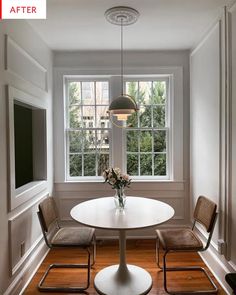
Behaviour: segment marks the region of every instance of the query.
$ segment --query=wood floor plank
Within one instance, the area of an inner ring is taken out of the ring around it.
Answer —
[[[163,287],[163,274],[156,265],[155,260],[155,240],[127,240],[127,263],[136,265],[144,268],[151,274],[153,281],[153,286],[149,294],[152,295],[165,295],[166,293]],[[85,255],[78,249],[55,249],[51,250],[41,265],[23,294],[27,295],[48,294],[53,294],[51,293],[40,293],[37,289],[37,285],[42,276],[49,264],[57,262],[58,263],[78,263],[85,262]],[[98,241],[97,250],[97,256],[96,263],[91,271],[91,283],[89,288],[85,294],[93,295],[97,294],[94,288],[93,283],[95,275],[103,268],[110,265],[118,264],[119,260],[119,252],[118,241],[107,241]],[[194,272],[175,272],[168,274],[169,288],[176,290],[183,290],[209,288],[211,287],[208,281],[202,273],[192,271]],[[84,282],[86,278],[86,272],[83,270],[56,269],[56,270],[51,271],[49,276],[45,283],[49,285],[55,284],[60,285],[75,286]],[[170,266],[182,266],[186,265],[199,266],[205,266],[199,255],[195,253],[175,253],[170,255],[168,262]],[[218,295],[226,294],[215,279],[211,273],[211,275],[219,289]],[[206,268],[209,274],[211,272]],[[60,293],[52,293],[55,294],[62,294]]]

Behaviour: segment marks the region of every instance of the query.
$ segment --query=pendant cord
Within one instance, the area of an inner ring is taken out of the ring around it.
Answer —
[[[123,75],[124,71],[123,66],[123,18],[121,18],[121,95],[123,95]]]

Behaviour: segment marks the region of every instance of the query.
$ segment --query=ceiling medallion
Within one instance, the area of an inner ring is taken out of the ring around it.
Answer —
[[[133,24],[138,20],[139,16],[139,12],[136,10],[130,7],[122,6],[118,6],[116,7],[111,8],[107,10],[106,9],[105,16],[107,20],[107,21],[115,25],[121,25],[121,19],[122,21],[122,25],[126,26],[129,25]]]

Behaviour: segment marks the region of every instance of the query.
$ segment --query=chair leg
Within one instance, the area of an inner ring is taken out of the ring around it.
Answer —
[[[218,289],[214,282],[209,275],[205,269],[201,267],[194,267],[196,266],[190,267],[175,267],[167,268],[166,265],[166,257],[169,252],[170,251],[165,251],[164,255],[163,256],[163,271],[164,287],[165,291],[169,294],[173,294],[171,295],[178,294],[216,294],[218,291]],[[213,289],[204,290],[188,291],[169,291],[167,287],[167,272],[170,271],[187,271],[185,270],[198,271],[203,271],[206,276],[211,284],[213,288]]]
[[[167,272],[166,267],[166,256],[168,252],[169,251],[165,251],[164,255],[163,256],[163,273],[164,287],[165,291],[170,294],[168,290],[167,289],[167,275],[166,270]]]
[[[38,290],[41,292],[55,292],[70,293],[74,293],[84,291],[89,288],[90,282],[90,266],[91,268],[90,261],[90,251],[87,249],[86,249],[88,253],[88,263],[86,264],[51,264],[46,271],[43,276],[38,285]],[[43,284],[51,269],[53,269],[54,268],[86,268],[87,270],[87,282],[85,286],[67,287],[48,286],[43,285]]]
[[[156,251],[155,249],[156,255],[156,262],[157,266],[161,269],[163,269],[160,265],[160,257],[159,259],[160,255],[160,242],[158,236],[156,239]]]
[[[92,261],[91,265],[92,267],[95,263],[96,259],[96,237],[94,233],[93,240],[93,244],[92,242],[93,245],[92,254],[93,252],[92,257]]]

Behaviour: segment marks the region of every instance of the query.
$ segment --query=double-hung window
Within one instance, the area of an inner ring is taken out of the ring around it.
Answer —
[[[109,166],[109,148],[110,128],[109,119],[106,111],[109,105],[109,82],[106,80],[101,81],[97,80],[68,79],[66,81],[66,99],[65,103],[66,109],[66,159],[67,179],[69,180],[78,178],[95,177],[100,176],[104,169]]]
[[[127,121],[126,136],[126,168],[128,174],[135,176],[167,178],[168,177],[169,149],[169,115],[168,104],[169,100],[168,89],[169,85],[168,78],[163,78],[156,79],[138,80],[132,80],[126,81],[126,93],[135,98],[139,108],[139,112],[131,116]]]
[[[168,76],[160,76],[151,78],[127,78],[124,83],[125,92],[135,98],[139,108],[139,112],[129,117],[127,121],[127,125],[123,132],[113,132],[117,125],[110,122],[107,112],[109,105],[110,90],[117,85],[112,85],[114,79],[85,78],[75,77],[73,78],[69,77],[65,79],[65,102],[66,118],[65,122],[66,162],[67,180],[86,180],[86,178],[94,178],[100,177],[104,169],[112,166],[113,160],[113,153],[117,153],[122,144],[123,153],[121,158],[119,167],[125,172],[131,175],[133,179],[147,178],[166,179],[170,178],[170,153],[171,147],[170,136],[171,132],[170,99],[170,84]]]

